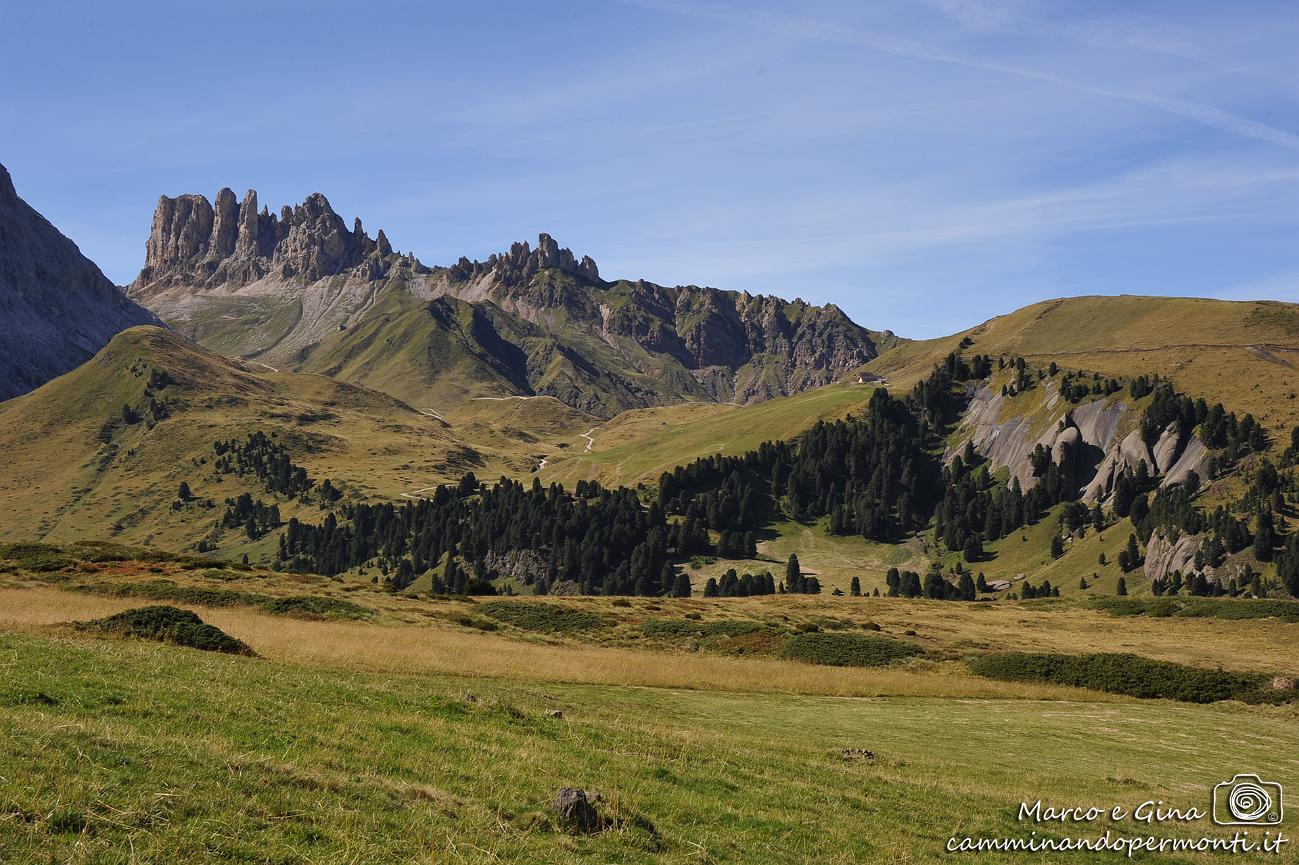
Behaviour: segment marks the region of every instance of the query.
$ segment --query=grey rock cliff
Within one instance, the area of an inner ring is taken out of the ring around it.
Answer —
[[[225,187],[217,193],[215,207],[203,195],[160,196],[146,247],[145,266],[130,288],[131,295],[145,297],[176,285],[199,290],[228,285],[242,286],[270,276],[306,284],[331,276],[353,274],[369,279],[381,278],[398,259],[382,230],[374,240],[365,233],[358,219],[350,230],[321,193],[312,193],[302,204],[283,207],[277,216],[264,208],[259,211],[256,190],[248,190],[241,204],[230,189]]]
[[[0,165],[0,399],[7,399],[31,390],[86,361],[121,330],[139,324],[158,324],[156,317],[127,298],[72,242],[18,196],[8,171]]]

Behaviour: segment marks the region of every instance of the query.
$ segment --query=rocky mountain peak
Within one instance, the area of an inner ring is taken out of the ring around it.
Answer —
[[[87,360],[121,330],[138,324],[159,323],[154,316],[128,299],[72,242],[18,196],[8,171],[0,165],[0,401],[31,390]]]
[[[0,165],[0,203],[8,205],[16,204],[18,197],[10,175],[3,165]]]
[[[526,241],[513,243],[507,252],[491,255],[483,262],[462,257],[447,270],[452,281],[472,281],[487,276],[506,286],[515,286],[523,283],[543,269],[554,269],[594,285],[602,284],[598,266],[590,256],[583,256],[579,261],[570,249],[561,247],[550,234],[539,233],[535,249]]]
[[[249,189],[240,203],[228,186],[217,193],[214,206],[204,195],[161,196],[159,200],[146,246],[146,265],[131,287],[131,293],[147,293],[150,288],[186,285],[202,288],[228,284],[246,284],[271,276],[308,282],[351,272],[368,279],[379,278],[402,259],[398,259],[382,230],[371,240],[357,218],[350,230],[322,193],[311,193],[301,204],[283,206],[277,215],[259,206],[257,192]]]

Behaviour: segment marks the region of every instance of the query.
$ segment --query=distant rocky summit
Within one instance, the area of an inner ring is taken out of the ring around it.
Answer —
[[[154,315],[128,299],[72,242],[18,196],[8,171],[0,164],[0,399],[7,399],[29,391],[87,361],[118,332],[134,325],[159,322]]]
[[[391,263],[393,251],[382,230],[374,240],[365,233],[358,218],[350,231],[323,195],[316,192],[296,207],[283,207],[277,217],[264,207],[259,211],[256,190],[248,190],[241,204],[231,189],[225,187],[216,195],[215,206],[202,195],[162,196],[157,205],[146,250],[146,265],[132,287],[141,290],[176,285],[204,288],[226,285],[245,285],[269,276],[310,282],[352,271],[369,280],[381,278]]]
[[[419,405],[445,405],[471,396],[548,395],[583,411],[608,416],[626,409],[691,400],[749,403],[798,392],[834,381],[899,341],[889,332],[872,332],[854,323],[839,308],[695,286],[666,287],[640,280],[605,280],[591,256],[578,257],[543,232],[534,246],[522,241],[482,262],[463,258],[448,267],[430,267],[394,250],[382,230],[372,240],[357,219],[350,229],[319,192],[273,215],[251,189],[240,203],[230,189],[221,189],[213,205],[201,194],[160,198],[146,246],[146,263],[129,293],[183,333],[215,351],[279,368],[324,374],[370,387]]]

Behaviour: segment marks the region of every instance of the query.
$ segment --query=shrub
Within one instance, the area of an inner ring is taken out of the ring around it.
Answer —
[[[28,544],[9,544],[0,549],[0,554],[23,570],[40,573],[48,573],[61,570],[76,564],[76,560],[57,546],[35,543]]]
[[[493,632],[499,630],[499,625],[495,622],[465,613],[459,613],[448,616],[449,619],[459,625],[476,629],[486,632]]]
[[[648,637],[667,639],[681,639],[702,636],[702,624],[689,620],[663,619],[651,618],[641,623],[641,631]]]
[[[1215,598],[1190,597],[1186,598],[1131,598],[1104,597],[1091,599],[1091,606],[1117,617],[1144,615],[1155,617],[1181,616],[1231,619],[1275,618],[1289,622],[1299,622],[1299,602],[1282,600]]]
[[[1295,692],[1274,690],[1269,687],[1271,676],[1202,668],[1151,659],[1128,653],[1101,653],[1078,655],[1012,652],[986,655],[972,660],[968,666],[978,675],[1001,680],[1044,682],[1150,699],[1162,698],[1194,703],[1204,703],[1233,699],[1251,703],[1288,701],[1296,698]]]
[[[269,600],[269,596],[255,593],[208,587],[182,586],[170,580],[158,579],[136,583],[124,583],[106,582],[82,584],[69,586],[70,590],[114,597],[125,597],[182,603],[213,607],[256,606]]]
[[[742,636],[764,630],[766,626],[758,622],[746,620],[720,620],[701,624],[701,634],[706,637],[717,636],[733,637]]]
[[[767,626],[759,622],[748,620],[727,619],[708,622],[702,622],[689,619],[646,619],[641,626],[642,632],[647,636],[665,639],[682,639],[694,637],[739,637],[767,629]]]
[[[896,661],[923,654],[923,649],[914,644],[883,636],[837,633],[799,633],[788,638],[781,651],[782,657],[813,664],[835,666],[884,666]]]
[[[75,623],[74,627],[85,632],[108,634],[148,640],[209,651],[248,656],[255,656],[253,650],[241,641],[231,637],[216,627],[205,623],[194,612],[169,606],[148,606],[125,611],[105,618],[86,622]]]
[[[308,619],[363,619],[369,616],[369,609],[351,601],[321,596],[304,595],[271,599],[262,605],[263,609],[272,614]]]
[[[566,633],[600,629],[608,626],[608,621],[602,616],[573,606],[541,602],[519,601],[489,601],[478,605],[477,611],[497,620],[524,630]]]

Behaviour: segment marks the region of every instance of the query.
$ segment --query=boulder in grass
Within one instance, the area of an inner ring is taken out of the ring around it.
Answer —
[[[558,815],[560,824],[566,829],[586,834],[600,830],[600,817],[587,791],[577,788],[565,787],[557,792],[554,802],[554,808]]]

